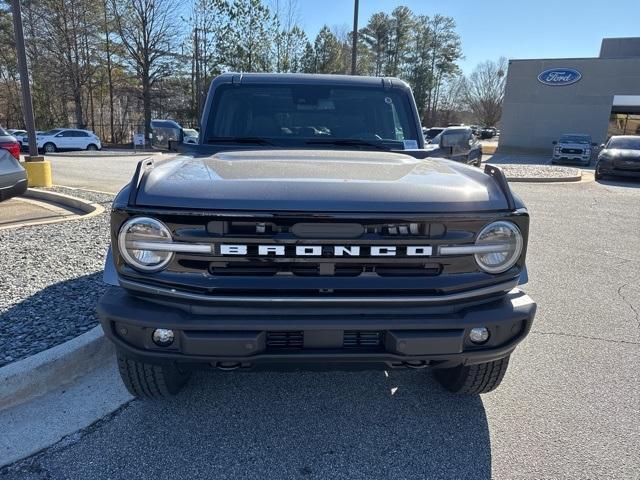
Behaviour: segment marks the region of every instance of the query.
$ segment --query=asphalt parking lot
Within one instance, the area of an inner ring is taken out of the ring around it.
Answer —
[[[151,157],[160,159],[167,155],[159,153],[151,153],[147,156],[113,156],[91,157],[81,154],[82,152],[73,152],[66,155],[60,154],[46,157],[52,164],[53,180],[55,184],[78,188],[85,188],[105,192],[116,193],[129,182],[138,162]]]
[[[557,184],[513,184],[514,190],[526,201],[532,218],[528,260],[530,283],[523,288],[539,303],[538,315],[531,334],[516,351],[501,388],[484,396],[460,397],[443,392],[425,371],[404,371],[260,373],[206,372],[197,375],[182,395],[166,401],[135,401],[108,418],[35,457],[0,471],[2,479],[153,478],[261,478],[369,478],[497,478],[501,479],[580,478],[640,478],[640,260],[637,255],[640,227],[640,183],[610,181]],[[128,179],[123,158],[104,174],[112,183],[97,184],[92,188],[114,192],[121,178]],[[77,174],[58,167],[56,183]]]

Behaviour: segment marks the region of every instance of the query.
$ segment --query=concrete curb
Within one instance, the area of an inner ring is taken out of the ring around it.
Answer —
[[[74,197],[61,193],[44,190],[29,188],[24,194],[25,197],[61,204],[65,206],[79,210],[86,213],[93,213],[99,205]]]
[[[582,178],[582,172],[579,175],[563,177],[511,177],[507,176],[507,181],[514,183],[518,182],[529,183],[550,183],[573,182],[580,182]]]
[[[49,157],[57,157],[80,158],[98,158],[121,157],[132,157],[152,156],[158,152],[154,151],[144,152],[136,152],[130,151],[128,152],[101,152],[96,154],[95,152],[89,153],[67,152],[47,153],[46,156]]]
[[[67,221],[84,220],[103,213],[106,209],[101,205],[96,203],[92,203],[81,199],[60,193],[37,189],[29,188],[22,196],[26,198],[30,198],[60,205],[83,212],[85,214],[42,220],[27,221],[3,226],[0,226],[0,230],[19,228],[27,226],[31,226],[58,223]]]
[[[26,358],[0,368],[0,384],[2,388],[0,395],[0,410],[5,409],[32,400],[49,392],[63,385],[67,385],[88,372],[95,369],[112,357],[114,352],[113,345],[106,339],[100,326],[96,326],[91,330],[66,342]]]

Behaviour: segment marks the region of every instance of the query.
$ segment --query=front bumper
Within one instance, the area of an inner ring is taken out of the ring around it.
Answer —
[[[638,168],[634,169],[628,168],[616,168],[615,164],[611,162],[600,162],[596,167],[597,171],[602,175],[617,176],[621,177],[636,178],[640,178],[640,165],[639,163]]]
[[[454,306],[399,307],[393,311],[364,303],[356,307],[324,307],[320,305],[302,308],[260,308],[250,313],[245,305],[219,307],[177,303],[172,300],[138,298],[120,287],[110,287],[98,303],[98,314],[106,335],[123,355],[150,363],[178,363],[185,366],[233,368],[284,364],[295,367],[304,364],[326,365],[331,364],[378,364],[394,367],[447,367],[491,361],[508,356],[531,329],[537,305],[522,291],[515,289],[497,299]],[[152,340],[152,333],[157,327],[175,331],[175,341],[170,347],[157,347]],[[474,345],[469,339],[470,328],[486,326],[492,334],[485,345]],[[296,345],[286,345],[287,332],[297,339]],[[377,338],[379,343],[365,342],[359,343],[358,338]]]
[[[553,154],[553,162],[571,163],[578,164],[586,164],[590,163],[591,159],[591,155],[575,154],[569,154],[562,153],[558,154]]]
[[[0,201],[6,200],[13,197],[21,195],[27,190],[28,184],[27,173],[23,170],[18,172],[9,174],[0,175]]]

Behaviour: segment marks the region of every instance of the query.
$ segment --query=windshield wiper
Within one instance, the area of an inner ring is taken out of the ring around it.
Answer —
[[[306,145],[325,145],[348,146],[362,146],[371,147],[375,148],[379,150],[387,151],[391,150],[391,148],[381,144],[364,140],[358,139],[316,139],[304,141]]]
[[[250,144],[263,145],[277,146],[276,144],[264,138],[260,137],[239,137],[215,137],[207,139],[207,143],[219,144],[220,143]]]

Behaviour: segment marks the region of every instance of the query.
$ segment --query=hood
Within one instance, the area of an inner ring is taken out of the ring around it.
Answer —
[[[583,150],[586,149],[591,149],[591,145],[586,143],[563,142],[562,142],[557,144],[560,148],[579,149]]]
[[[601,155],[607,156],[611,158],[627,160],[640,160],[640,150],[624,149],[605,149],[601,151]]]
[[[142,206],[194,209],[317,212],[409,212],[413,213],[486,211],[508,209],[506,199],[494,180],[477,168],[438,158],[419,160],[407,155],[388,152],[317,150],[263,150],[224,152],[209,156],[179,156],[156,165],[145,177],[138,192],[136,204]]]

